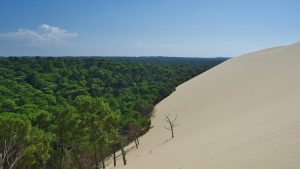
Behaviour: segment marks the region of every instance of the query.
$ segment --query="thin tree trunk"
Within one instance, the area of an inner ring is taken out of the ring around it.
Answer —
[[[174,137],[173,126],[171,125],[172,137],[173,139]]]
[[[105,159],[103,153],[103,147],[101,143],[100,148],[101,146],[100,154],[102,162],[102,168],[105,169]]]
[[[94,157],[96,168],[99,169],[99,165],[97,153],[97,147],[95,142],[94,144]]]
[[[127,164],[126,157],[126,153],[122,144],[121,150],[123,159],[124,166],[125,165]]]
[[[135,140],[134,138],[136,148],[138,149],[138,145],[136,137]]]
[[[114,168],[116,165],[116,149],[114,144],[113,149],[113,156],[114,164]]]
[[[59,169],[62,169],[62,162],[64,155],[64,147],[65,146],[61,145],[61,153],[59,165]]]
[[[45,165],[43,159],[41,157],[40,162],[42,164],[40,164],[42,168],[43,169],[45,169]]]
[[[6,158],[2,156],[4,156],[1,152],[0,155],[0,169],[3,169],[5,167],[3,166],[4,164],[5,159],[3,158]]]

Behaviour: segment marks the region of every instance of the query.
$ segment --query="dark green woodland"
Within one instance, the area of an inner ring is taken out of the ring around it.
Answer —
[[[118,165],[127,164],[125,146],[134,141],[137,149],[139,145],[139,137],[149,130],[151,126],[150,118],[156,104],[174,92],[177,86],[224,61],[224,58],[183,58],[161,57],[0,57],[0,169],[26,169],[64,169],[77,168],[81,169],[100,168],[105,168],[107,158],[113,158],[117,151],[121,151],[123,156],[119,160]]]

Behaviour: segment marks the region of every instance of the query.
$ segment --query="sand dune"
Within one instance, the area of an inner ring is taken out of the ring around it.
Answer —
[[[122,160],[118,160],[118,168],[127,169],[300,169],[300,43],[289,46],[279,47],[256,52],[233,58],[179,86],[175,92],[156,106],[156,112],[152,122],[154,127],[145,135],[141,139],[140,149],[132,149],[127,155],[128,165],[122,167]],[[164,115],[170,113],[178,116],[177,122],[179,126],[175,128],[175,138],[170,140],[170,132],[163,128],[168,125],[164,122]],[[126,147],[130,149],[133,145]]]

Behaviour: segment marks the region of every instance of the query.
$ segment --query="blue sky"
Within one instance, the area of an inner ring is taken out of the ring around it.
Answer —
[[[0,55],[51,55],[60,56],[64,55],[89,56],[177,56],[200,57],[214,57],[219,56],[230,57],[239,55],[244,53],[269,47],[294,43],[300,41],[300,0],[172,0],[53,0],[0,0]]]

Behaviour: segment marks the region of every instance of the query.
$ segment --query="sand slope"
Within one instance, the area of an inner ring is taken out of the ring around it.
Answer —
[[[295,44],[290,46],[274,48],[248,54],[239,57],[233,58],[179,86],[175,92],[156,106],[157,111],[152,121],[154,127],[141,139],[141,144],[139,150],[133,149],[128,153],[128,165],[124,167],[120,158],[117,168],[128,169],[300,169],[300,44]],[[179,116],[177,121],[179,125],[175,130],[175,138],[171,140],[169,131],[164,129],[165,123],[163,119],[164,115],[169,113]],[[131,144],[128,149],[133,148]]]

